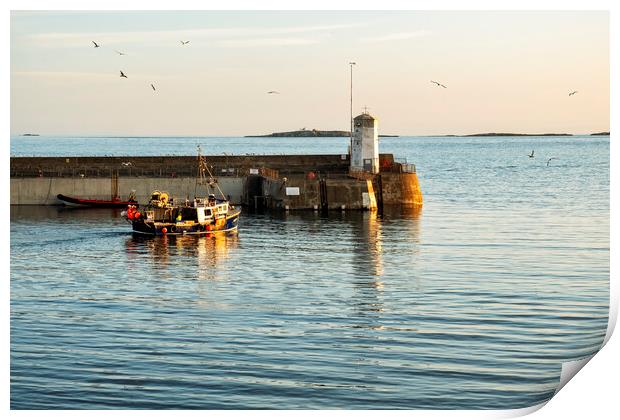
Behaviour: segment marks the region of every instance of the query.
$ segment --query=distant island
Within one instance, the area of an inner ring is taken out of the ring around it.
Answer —
[[[552,136],[572,136],[572,134],[564,133],[552,133],[534,134],[512,133],[479,133],[481,134],[476,134],[464,135],[460,137],[487,137],[518,136],[533,136],[537,137]]]
[[[545,133],[539,134],[517,133],[496,133],[492,132],[490,133],[484,133],[461,135],[445,135],[445,137],[501,137],[505,136],[510,137],[514,136],[517,137],[525,136],[538,137],[544,137],[567,136],[574,136],[574,134],[564,133]],[[598,133],[588,134],[592,136],[599,135],[609,135],[611,132],[600,132]]]
[[[246,138],[284,137],[350,137],[350,131],[334,130],[318,130],[314,129],[310,130],[304,129],[299,130],[284,132],[276,132],[264,135],[245,135]],[[467,134],[459,135],[452,134],[450,135],[441,135],[421,136],[424,137],[545,137],[568,136],[574,136],[574,134],[564,133],[543,133],[539,134],[519,133],[501,133],[490,132],[488,133]],[[600,132],[589,134],[591,136],[601,136],[610,135],[609,131],[605,132]],[[400,137],[397,135],[390,135],[381,134],[378,136],[382,138],[391,137]],[[421,137],[419,136],[411,136],[414,137]]]
[[[22,134],[22,136],[39,136],[39,134],[29,133],[26,133]]]
[[[350,137],[350,131],[332,130],[318,130],[314,129],[310,130],[303,129],[301,130],[292,131],[286,132],[275,132],[270,134],[264,135],[247,135],[243,137]],[[379,137],[399,137],[396,135],[379,135]]]

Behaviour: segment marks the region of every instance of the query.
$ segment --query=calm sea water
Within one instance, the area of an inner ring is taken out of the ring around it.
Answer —
[[[108,408],[251,409],[259,408],[434,409],[519,408],[551,399],[558,382],[561,362],[590,355],[600,347],[606,331],[609,296],[609,137],[499,138],[382,138],[381,150],[416,164],[425,202],[421,212],[386,210],[385,214],[292,212],[287,214],[242,214],[238,235],[207,238],[136,238],[115,210],[75,210],[46,207],[11,207],[11,408],[16,409],[104,409]],[[126,138],[12,138],[11,156],[54,155],[194,154],[197,143],[209,154],[345,153],[347,139],[254,139],[232,138],[139,138],[128,151]],[[526,157],[534,148],[536,158]]]

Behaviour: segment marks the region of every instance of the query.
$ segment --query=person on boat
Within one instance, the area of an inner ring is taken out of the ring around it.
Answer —
[[[127,202],[136,202],[136,190],[131,190],[128,196]]]
[[[209,194],[208,199],[208,205],[211,206],[215,206],[216,204],[216,198],[214,194]]]

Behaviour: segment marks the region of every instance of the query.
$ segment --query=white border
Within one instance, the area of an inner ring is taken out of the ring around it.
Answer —
[[[526,414],[534,410],[532,417],[544,418],[581,419],[587,416],[599,419],[612,418],[618,414],[615,387],[617,383],[618,365],[615,354],[619,354],[617,340],[610,335],[616,323],[618,307],[614,238],[617,232],[617,224],[610,210],[611,292],[610,321],[606,338],[606,346],[582,370],[577,379],[569,382],[543,409],[536,411],[544,405],[521,410],[459,411],[388,411],[390,417],[445,418],[471,419],[512,417]],[[495,2],[478,0],[465,3],[453,0],[420,1],[385,0],[381,2],[355,1],[355,10],[585,10],[610,10],[611,50],[611,123],[611,184],[610,189],[611,209],[617,208],[617,195],[614,182],[616,175],[614,156],[618,156],[616,132],[618,125],[618,56],[617,2],[601,0],[575,1],[528,0]],[[290,1],[274,0],[260,2],[245,0],[222,2],[209,2],[193,0],[172,2],[160,0],[145,1],[111,0],[88,7],[82,2],[74,0],[58,0],[53,4],[40,0],[8,1],[6,9],[2,9],[3,37],[2,44],[5,58],[10,54],[10,10],[63,10],[80,9],[103,10],[197,10],[201,9],[224,10],[346,10],[351,8],[351,3],[332,0],[320,0],[294,3]],[[240,412],[255,418],[288,418],[292,416],[306,418],[317,415],[328,417],[360,416],[364,417],[385,416],[386,412],[376,411],[333,412],[297,411]],[[111,415],[130,418],[141,417],[171,417],[176,416],[203,417],[205,412],[170,411],[162,412],[140,411],[121,411],[109,412],[89,411],[88,416],[103,417]],[[5,135],[9,134],[9,112],[10,66],[4,64],[0,71],[5,95],[2,102],[2,125]],[[10,411],[10,416],[18,418],[35,417],[81,418],[86,414],[82,411]],[[3,407],[8,411],[10,375],[9,345],[6,341],[3,354],[4,378],[2,382]],[[5,299],[2,306],[3,314],[2,332],[4,337],[9,337],[9,311],[10,285],[6,274],[5,279]],[[241,413],[228,411],[209,411],[207,415],[222,418],[234,418]],[[5,174],[2,193],[7,197],[9,189],[8,165],[4,165]],[[0,213],[4,220],[9,220],[9,210],[7,202]],[[6,240],[2,244],[3,253],[9,261],[9,245]],[[5,144],[7,160],[9,155],[8,138]],[[4,262],[8,272],[10,263]]]

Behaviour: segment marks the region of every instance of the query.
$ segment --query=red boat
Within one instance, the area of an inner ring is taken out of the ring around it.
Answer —
[[[130,197],[127,201],[121,201],[120,197],[115,197],[110,200],[84,199],[66,196],[62,194],[58,194],[57,198],[62,201],[65,205],[83,207],[110,208],[125,208],[129,205],[136,205],[138,201],[136,201]]]

